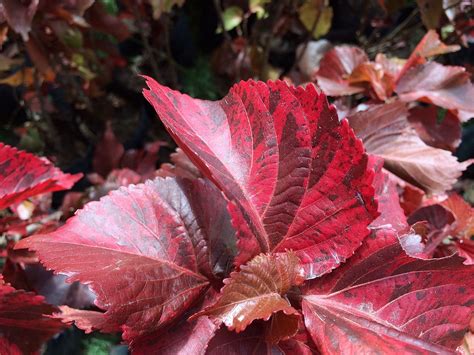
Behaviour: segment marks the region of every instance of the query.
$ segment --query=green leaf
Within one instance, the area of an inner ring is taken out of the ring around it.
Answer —
[[[243,16],[243,11],[240,7],[236,6],[232,6],[225,9],[222,15],[222,19],[224,24],[224,30],[229,31],[235,28],[242,22]]]
[[[305,27],[309,31],[313,30],[312,35],[315,38],[319,38],[323,36],[328,33],[331,27],[332,19],[333,15],[333,11],[332,7],[325,5],[321,5],[320,1],[308,0],[299,8],[299,16],[300,20]],[[315,21],[318,21],[315,27],[314,25]]]

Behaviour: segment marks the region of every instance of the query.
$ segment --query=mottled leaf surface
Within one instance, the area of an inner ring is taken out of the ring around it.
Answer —
[[[63,173],[52,165],[47,159],[41,158],[1,143],[0,144],[0,210],[5,208],[11,205],[22,201],[32,196],[48,192],[69,189],[81,178],[82,174],[78,174],[72,175]]]
[[[473,268],[462,265],[462,258],[450,257],[425,261],[411,258],[403,252],[393,232],[381,230],[375,236],[367,238],[354,257],[332,273],[317,280],[312,280],[304,291],[303,302],[303,312],[306,326],[316,344],[323,353],[362,353],[366,354],[387,353],[451,353],[460,343],[468,326],[474,303],[474,282]]]
[[[46,267],[69,276],[69,281],[78,281],[88,284],[97,296],[96,305],[106,311],[104,315],[110,323],[122,325],[125,339],[132,340],[136,337],[162,328],[177,318],[202,294],[216,270],[222,272],[232,261],[227,259],[225,240],[233,237],[232,230],[225,230],[222,214],[227,215],[226,210],[214,204],[201,205],[222,197],[219,191],[201,180],[165,179],[159,178],[141,185],[131,185],[113,192],[99,201],[90,203],[58,230],[48,235],[38,235],[22,240],[16,247],[34,249]]]
[[[213,180],[231,202],[229,207],[238,235],[239,254],[236,265],[241,265],[261,252],[282,252],[293,249],[306,268],[308,279],[330,271],[351,255],[368,233],[367,226],[377,215],[371,183],[373,174],[367,167],[367,156],[360,141],[356,137],[345,120],[339,122],[336,111],[327,101],[324,95],[318,94],[313,84],[303,88],[289,87],[285,82],[242,82],[234,86],[225,98],[215,102],[196,100],[165,87],[148,78],[149,89],[144,92],[175,140],[206,176]]]
[[[279,317],[294,315],[297,321],[297,312],[283,296],[294,286],[300,285],[304,280],[304,273],[296,256],[292,252],[280,254],[261,254],[252,259],[248,264],[242,266],[238,272],[233,272],[230,277],[224,281],[225,286],[222,288],[219,300],[213,305],[198,313],[198,315],[207,315],[220,320],[231,330],[238,332],[242,331],[255,320],[259,319],[268,320],[274,313],[281,312],[285,315],[275,315]]]
[[[384,159],[386,168],[403,179],[433,193],[442,192],[450,189],[457,179],[470,163],[459,163],[455,157],[449,152],[426,145],[411,127],[407,119],[408,111],[404,103],[397,102],[386,104],[370,106],[367,110],[355,113],[349,117],[349,122],[356,133],[363,141],[368,152]]]
[[[66,327],[59,320],[49,317],[59,309],[44,302],[44,298],[21,290],[17,290],[5,283],[0,278],[0,349],[2,354],[15,354],[16,352],[11,350],[11,346],[20,350],[24,354],[30,354],[36,352],[44,342]],[[2,345],[9,349],[6,353],[2,349]]]

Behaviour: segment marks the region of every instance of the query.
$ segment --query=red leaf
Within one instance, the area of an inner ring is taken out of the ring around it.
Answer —
[[[368,58],[364,51],[358,47],[348,46],[336,46],[336,47],[328,51],[321,60],[319,68],[316,74],[317,83],[326,95],[333,96],[349,95],[365,91],[362,85],[353,85],[349,83],[348,78],[356,68],[364,62],[368,62]]]
[[[396,91],[402,101],[420,101],[430,103],[447,109],[474,112],[474,100],[471,99],[474,95],[474,87],[470,80],[469,75],[463,67],[445,66],[435,62],[423,63],[412,68],[404,75],[400,79],[397,84]]]
[[[397,77],[397,81],[411,68],[417,65],[426,63],[426,59],[434,56],[448,53],[458,51],[461,47],[457,45],[447,45],[440,41],[439,36],[435,30],[429,30],[418,44],[408,59],[405,63],[403,67],[398,73]]]
[[[113,170],[119,168],[120,162],[125,150],[123,145],[116,137],[112,129],[111,121],[107,121],[106,128],[103,136],[101,140],[96,144],[95,151],[93,161],[93,170],[101,175],[105,177]]]
[[[137,337],[161,329],[176,319],[200,296],[209,283],[204,274],[211,278],[214,272],[220,272],[233,262],[229,258],[229,248],[233,235],[229,225],[227,211],[223,207],[222,196],[213,186],[201,180],[156,179],[141,185],[134,185],[114,191],[99,201],[89,203],[62,227],[49,235],[36,235],[22,240],[16,247],[34,249],[46,267],[69,276],[68,281],[78,281],[88,284],[97,296],[96,305],[107,311],[104,315],[109,323],[122,325],[125,339],[132,342]]]
[[[450,111],[448,111],[441,117],[442,119],[439,123],[438,116],[441,109],[431,105],[427,107],[416,107],[410,110],[409,121],[423,141],[427,144],[433,147],[453,151],[457,148],[461,140],[461,125],[457,116]]]
[[[295,314],[286,314],[282,311],[279,311],[272,316],[266,329],[265,337],[266,341],[272,344],[276,344],[282,341],[290,339],[298,332],[299,328],[299,324],[301,320],[301,316],[299,313]]]
[[[329,106],[324,95],[317,93],[314,86],[309,85],[305,88],[293,88],[280,81],[267,83],[250,81],[235,85],[223,100],[215,102],[197,100],[169,89],[148,78],[149,88],[143,93],[153,105],[175,140],[206,176],[213,180],[232,202],[229,206],[234,226],[238,229],[239,265],[261,252],[282,252],[293,249],[307,269],[307,277],[312,278],[328,272],[353,254],[368,233],[367,226],[376,216],[376,204],[373,200],[372,173],[367,168],[367,156],[345,120],[339,122],[334,106]]]
[[[49,317],[53,312],[58,311],[56,307],[44,303],[43,297],[35,295],[21,290],[17,290],[5,283],[0,278],[0,352],[3,354],[15,354],[15,351],[10,351],[4,352],[1,346],[8,346],[8,343],[13,344],[14,348],[18,348],[25,354],[31,354],[38,350],[43,343],[65,327],[60,321]]]
[[[404,253],[397,241],[396,236],[383,230],[378,232],[376,238],[367,238],[354,257],[334,272],[320,279],[312,281],[304,292],[303,301],[303,313],[307,329],[323,353],[372,353],[375,349],[382,353],[449,353],[459,345],[468,326],[474,303],[474,275],[472,267],[464,266],[460,258],[454,257],[424,261],[411,258]]]
[[[2,14],[6,20],[13,30],[21,35],[24,41],[27,41],[29,36],[28,35],[31,28],[31,23],[36,11],[40,0],[21,1],[15,0],[3,0],[0,6],[0,18]]]
[[[349,117],[350,123],[358,137],[362,139],[368,152],[384,159],[386,168],[403,179],[433,193],[449,190],[466,167],[470,165],[470,162],[459,163],[456,158],[446,151],[428,146],[422,141],[411,127],[407,119],[408,111],[404,103],[396,102],[387,104],[370,106],[367,110],[355,113]]]
[[[82,173],[73,175],[63,173],[52,165],[47,159],[37,157],[31,154],[0,143],[0,210],[33,196],[44,193],[67,189],[71,188],[81,177]]]
[[[241,266],[240,271],[231,273],[230,278],[223,281],[225,285],[222,289],[220,297],[215,304],[196,314],[193,318],[203,315],[208,315],[216,318],[225,323],[228,328],[237,332],[241,332],[256,319],[268,320],[274,313],[281,312],[287,315],[294,315],[298,313],[283,296],[288,292],[291,287],[301,284],[304,280],[303,272],[298,259],[292,252],[282,254],[258,255],[247,264]]]

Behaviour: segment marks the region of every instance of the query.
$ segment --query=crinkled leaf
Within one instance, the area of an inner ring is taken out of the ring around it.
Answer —
[[[204,275],[213,278],[213,271],[224,269],[220,265],[230,265],[233,260],[228,260],[227,239],[233,239],[232,229],[228,230],[228,223],[220,221],[229,218],[225,209],[219,207],[221,195],[213,186],[201,180],[165,179],[159,178],[141,185],[134,185],[114,191],[97,202],[91,202],[58,230],[48,235],[38,235],[22,240],[16,247],[34,249],[46,267],[69,276],[68,280],[86,283],[97,294],[96,305],[106,311],[104,315],[110,323],[123,326],[125,339],[133,342],[134,338],[160,329],[172,322],[188,308],[202,293],[208,284],[208,280]]]
[[[332,273],[320,279],[311,281],[304,291],[303,302],[303,312],[306,326],[316,344],[323,353],[435,353],[439,354],[450,353],[459,345],[468,326],[474,305],[474,268],[462,265],[462,258],[452,257],[425,261],[411,258],[404,253],[397,240],[396,235],[381,229],[374,238],[368,237],[352,259]]]
[[[268,320],[274,313],[281,312],[287,315],[294,315],[298,313],[283,296],[289,291],[292,286],[296,286],[302,283],[304,279],[304,274],[297,257],[291,252],[279,254],[261,254],[252,259],[248,264],[242,265],[239,271],[231,273],[231,277],[223,281],[225,285],[222,289],[219,300],[213,305],[198,313],[196,315],[207,315],[221,320],[229,329],[238,332],[242,331],[255,320],[260,319]]]
[[[59,320],[49,317],[58,309],[44,302],[44,298],[22,290],[17,290],[5,283],[0,278],[0,345],[1,354],[8,354],[11,352],[3,352],[2,345],[6,345],[2,339],[6,338],[6,342],[11,344],[25,354],[31,354],[37,351],[44,342],[66,327]]]
[[[41,158],[1,143],[0,144],[0,210],[31,197],[39,194],[71,188],[75,182],[81,178],[82,174],[78,174],[72,175],[63,173],[52,165],[47,159]]]
[[[351,125],[358,137],[362,139],[368,152],[384,159],[386,168],[403,179],[433,193],[448,191],[457,179],[470,163],[469,162],[459,163],[455,157],[449,152],[428,146],[422,141],[411,127],[407,119],[408,111],[404,103],[394,102],[389,104],[373,105],[366,110],[350,115],[349,120]]]
[[[471,99],[474,95],[474,87],[470,80],[470,76],[463,67],[445,66],[435,62],[428,62],[411,68],[400,79],[396,87],[396,91],[402,101],[420,101],[430,103],[447,109],[474,112],[474,100]]]
[[[319,69],[316,74],[317,83],[326,95],[333,96],[349,95],[365,91],[364,90],[364,86],[349,83],[348,78],[356,67],[369,60],[365,52],[360,48],[352,46],[337,46],[326,53],[320,63]]]
[[[458,117],[451,112],[432,105],[425,107],[418,106],[410,110],[408,119],[412,126],[423,141],[427,144],[433,147],[453,151],[457,148],[461,140],[461,125]]]
[[[377,215],[371,183],[373,174],[367,167],[367,157],[361,144],[345,120],[339,122],[335,108],[329,105],[324,95],[317,93],[313,84],[303,88],[289,87],[285,82],[242,82],[234,86],[226,97],[216,102],[196,100],[165,87],[148,78],[149,88],[144,94],[153,105],[175,140],[206,176],[213,180],[231,202],[229,207],[238,235],[238,266],[261,252],[282,252],[293,249],[304,265],[309,279],[330,271],[351,255],[368,233],[367,226]]]

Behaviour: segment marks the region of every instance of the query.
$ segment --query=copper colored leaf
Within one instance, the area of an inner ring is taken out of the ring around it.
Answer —
[[[227,212],[224,208],[216,209],[219,205],[214,202],[221,198],[220,192],[202,180],[164,179],[159,178],[141,185],[134,185],[114,191],[99,201],[89,203],[62,227],[49,235],[36,235],[22,240],[16,248],[28,248],[35,251],[45,266],[68,276],[68,281],[78,281],[88,284],[97,296],[96,305],[105,311],[104,316],[109,323],[123,326],[124,338],[133,344],[134,339],[167,326],[183,313],[203,292],[209,283],[207,276],[211,278],[215,270],[222,270],[221,265],[230,265],[226,247],[227,239],[233,239],[232,230],[226,230],[224,219]]]
[[[360,141],[355,137],[346,120],[339,122],[335,108],[329,105],[324,94],[318,94],[313,84],[297,89],[281,81],[267,83],[250,81],[235,85],[226,97],[216,102],[196,100],[165,87],[148,78],[149,89],[144,93],[178,144],[208,178],[214,181],[230,201],[229,209],[238,234],[238,266],[260,253],[294,251],[305,266],[308,278],[313,278],[330,271],[351,255],[368,233],[367,225],[377,216],[371,183],[373,174],[367,167],[367,156]]]
[[[2,346],[9,344],[16,348],[20,349],[22,354],[31,354],[37,351],[42,344],[65,327],[59,320],[51,318],[52,313],[57,311],[56,307],[49,305],[45,303],[43,297],[21,290],[17,290],[5,283],[0,278],[0,351],[3,355],[11,352],[3,352]],[[15,354],[14,350],[10,354]]]
[[[177,176],[188,178],[196,178],[203,177],[199,170],[179,147],[175,152],[170,155],[171,163],[165,163],[161,165],[159,170],[156,173],[157,176],[167,177],[168,176],[172,177]]]
[[[348,262],[332,273],[320,279],[311,281],[304,293],[302,306],[306,327],[322,353],[347,353],[360,354],[393,353],[442,354],[452,353],[461,342],[468,325],[474,306],[474,278],[473,267],[463,266],[461,258],[455,257],[423,261],[411,258],[403,252],[394,234],[380,230],[375,238],[367,238],[364,244]]]
[[[242,331],[255,320],[259,319],[268,320],[274,313],[281,312],[287,315],[294,315],[298,313],[283,296],[294,286],[301,284],[304,279],[303,269],[299,265],[299,261],[295,254],[289,252],[282,254],[260,254],[245,265],[241,266],[240,271],[231,273],[230,278],[225,280],[219,300],[213,305],[198,313],[196,315],[207,315],[219,319],[231,330],[238,332]]]
[[[450,111],[443,112],[440,108],[431,105],[427,107],[418,106],[410,110],[409,121],[423,141],[427,144],[433,147],[453,151],[457,148],[461,140],[461,124],[458,118]]]
[[[39,194],[71,188],[75,182],[81,178],[82,174],[78,174],[72,175],[63,173],[52,165],[47,159],[41,158],[1,143],[0,144],[0,210],[31,197]]]
[[[455,157],[449,152],[428,146],[422,141],[411,127],[407,119],[408,111],[404,103],[398,102],[388,104],[374,105],[363,111],[355,113],[349,119],[351,125],[358,137],[362,139],[368,152],[384,159],[386,168],[403,179],[433,193],[449,190],[453,184],[470,163],[459,163]]]
[[[325,94],[331,96],[338,96],[355,94],[364,91],[364,87],[361,85],[350,84],[348,79],[352,72],[356,68],[361,64],[368,61],[368,57],[363,50],[357,47],[349,46],[337,46],[326,53],[320,63],[320,65],[316,75],[317,82]]]
[[[392,95],[394,88],[394,80],[393,76],[385,72],[381,64],[373,62],[365,62],[356,67],[352,72],[348,78],[348,83],[352,85],[358,85],[366,83],[369,85],[374,94],[375,98],[383,101],[388,99]]]
[[[24,41],[28,40],[31,27],[31,23],[36,12],[40,0],[27,0],[23,1],[15,0],[3,0],[0,4],[0,18],[2,14],[6,20],[13,30],[21,35]]]
[[[474,101],[472,98],[474,95],[474,87],[470,80],[469,75],[463,67],[445,66],[435,62],[430,62],[418,65],[410,69],[400,79],[397,84],[396,91],[402,101],[420,101],[430,103],[447,109],[474,112]]]

